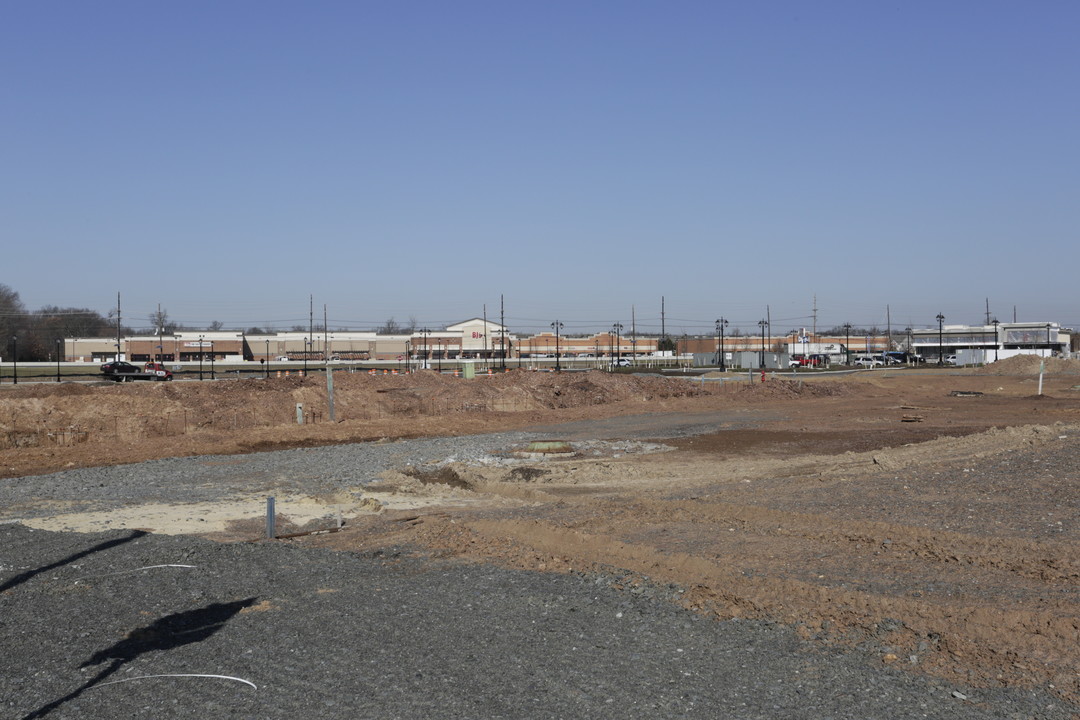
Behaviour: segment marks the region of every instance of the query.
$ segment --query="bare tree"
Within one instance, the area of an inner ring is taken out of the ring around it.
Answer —
[[[17,336],[26,329],[27,317],[25,308],[17,292],[6,285],[0,283],[0,355],[8,355],[12,348],[12,338]],[[19,350],[20,359],[24,354],[24,350],[20,345]]]
[[[404,333],[404,328],[391,316],[383,325],[376,329],[376,333],[382,335],[395,335]]]
[[[150,314],[148,318],[150,322],[152,334],[156,335],[160,332],[163,334],[172,334],[179,328],[177,324],[169,319],[167,309],[161,309]]]

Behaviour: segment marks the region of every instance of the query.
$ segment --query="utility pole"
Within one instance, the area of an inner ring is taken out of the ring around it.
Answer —
[[[327,384],[328,410],[329,417],[331,422],[336,422],[334,390],[333,381],[333,370],[330,364],[330,355],[327,349],[327,328],[328,324],[327,315],[327,307],[324,303],[324,351],[325,371]]]
[[[986,311],[985,315],[986,319],[985,324],[988,325],[991,323],[990,317],[990,313],[989,304],[988,298],[986,298]]]
[[[324,343],[323,348],[324,360],[329,361],[330,355],[328,345],[328,324],[327,305],[324,303]]]
[[[771,339],[771,310],[769,305],[767,303],[767,312],[766,317],[767,323],[767,328],[769,335],[769,351],[772,352]]]
[[[504,372],[506,368],[507,347],[506,342],[505,316],[504,295],[500,293],[500,315],[501,337],[501,360],[500,367]]]
[[[890,308],[888,303],[886,308],[887,314],[887,338],[886,351],[892,351],[891,338],[891,321]]]
[[[116,348],[116,355],[115,360],[120,362],[121,346],[121,310],[120,291],[117,294],[117,325]]]
[[[661,321],[662,325],[661,330],[661,336],[660,341],[662,345],[665,343],[666,337],[665,312],[665,299],[662,295],[661,302]]]
[[[813,333],[814,341],[817,342],[817,335],[816,331],[817,315],[818,310],[816,302],[816,293],[813,297],[813,306],[812,310],[813,326]]]
[[[305,349],[309,352],[313,350],[313,295],[309,295],[309,332],[307,346]],[[307,352],[305,352],[305,361],[307,358]],[[305,369],[305,376],[306,374],[306,367]]]

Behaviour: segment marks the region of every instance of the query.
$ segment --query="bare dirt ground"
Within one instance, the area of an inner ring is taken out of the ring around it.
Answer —
[[[670,452],[594,457],[580,452],[546,456],[512,466],[449,465],[426,475],[409,468],[387,473],[373,494],[412,497],[416,501],[358,515],[340,532],[290,541],[348,551],[410,546],[444,557],[552,572],[596,568],[625,571],[628,585],[648,581],[681,586],[686,606],[717,618],[743,617],[779,621],[824,644],[855,645],[877,651],[881,662],[984,686],[1046,686],[1067,700],[1080,701],[1080,362],[1051,361],[1039,393],[1038,360],[1015,358],[976,371],[878,370],[840,377],[772,376],[765,382],[715,383],[602,374],[507,373],[468,381],[426,373],[409,376],[335,375],[336,422],[329,421],[323,377],[88,387],[68,384],[6,387],[0,395],[0,477],[17,477],[81,466],[131,462],[176,455],[231,453],[382,439],[534,429],[538,438],[662,439]],[[238,520],[213,536],[224,541],[253,539],[253,521]],[[703,434],[693,428],[719,411],[732,420]],[[303,403],[309,424],[296,425],[296,403]]]

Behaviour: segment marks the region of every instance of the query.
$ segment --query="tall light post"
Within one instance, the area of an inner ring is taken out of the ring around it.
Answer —
[[[13,384],[18,384],[17,365],[17,336],[12,336],[12,344],[13,352],[12,350],[13,370]]]
[[[939,326],[939,351],[938,366],[944,366],[943,341],[943,322],[945,317],[941,312],[936,316]]]
[[[267,379],[269,379],[269,367],[270,363],[269,346],[269,338],[265,338],[265,353],[264,357],[265,377]]]
[[[761,342],[760,365],[759,364],[760,369],[765,369],[765,331],[769,321],[763,319],[758,322],[761,332]]]
[[[200,334],[199,337],[199,378],[201,382],[204,378],[203,373],[204,341],[203,340],[204,336]]]
[[[623,324],[615,322],[612,327],[615,338],[616,368],[620,365],[621,361],[620,334],[623,328]]]
[[[216,380],[215,367],[215,360],[214,341],[212,340],[210,341],[211,351],[211,356],[210,360],[211,370],[211,376],[212,380]]]
[[[724,328],[728,325],[728,321],[722,317],[716,320],[716,328],[719,339],[719,345],[718,364],[721,371],[726,371],[725,360],[724,337]]]
[[[555,357],[556,361],[555,366],[555,372],[561,372],[560,357],[560,331],[563,327],[563,323],[557,320],[550,324],[555,331],[556,343],[556,348]]]
[[[850,331],[852,327],[850,323],[846,323],[842,326],[845,330],[845,355],[846,359],[845,364],[850,366]]]
[[[995,355],[995,362],[999,361],[998,360],[998,349],[1000,345],[999,334],[998,336],[999,328],[999,321],[995,318],[992,322],[994,329]]]
[[[56,344],[57,359],[56,374],[56,382],[60,383],[60,372],[61,352],[61,347],[62,339],[57,339]]]

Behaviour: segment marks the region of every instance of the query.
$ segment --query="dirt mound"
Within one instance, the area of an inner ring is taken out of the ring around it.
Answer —
[[[851,385],[843,381],[821,381],[807,382],[776,377],[767,377],[766,382],[741,383],[736,386],[738,395],[741,400],[793,398],[840,397],[850,395],[855,391]]]
[[[995,362],[974,371],[979,374],[1000,375],[1038,375],[1042,366],[1046,374],[1063,375],[1080,375],[1080,360],[1067,359],[1055,357],[1045,358],[1035,355],[1018,355]]]

